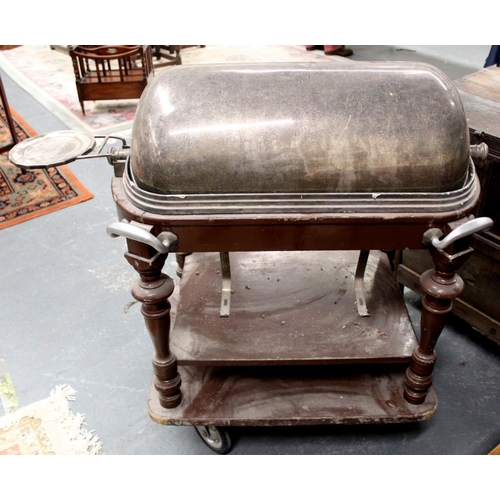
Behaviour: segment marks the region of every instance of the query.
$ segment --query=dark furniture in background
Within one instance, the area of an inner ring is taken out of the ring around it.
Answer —
[[[7,98],[1,77],[0,78],[0,101],[3,107],[6,117],[6,121],[13,141],[9,144],[4,145],[0,147],[0,153],[10,150],[13,146],[19,142],[15,129],[15,125],[11,115],[11,113]]]
[[[153,58],[157,61],[154,64],[156,68],[158,68],[173,65],[182,65],[181,53],[181,49],[186,48],[192,47],[196,47],[196,45],[152,45]],[[198,47],[204,48],[206,46],[202,45]]]
[[[500,200],[500,68],[492,66],[454,81],[458,90],[466,112],[470,133],[471,144],[486,143],[489,150],[488,157],[484,160],[474,159],[481,186],[481,196],[476,211],[476,216],[488,216],[494,220],[494,228],[490,231],[473,237],[472,247],[476,250],[462,268],[460,274],[467,285],[461,297],[454,300],[454,314],[470,323],[476,329],[496,342],[500,342]],[[418,250],[408,250],[403,252],[401,265],[398,270],[398,281],[416,292],[421,292],[419,277],[432,263],[427,252]]]
[[[153,58],[155,62],[154,64],[156,68],[173,65],[178,65],[182,64],[180,53],[181,47],[180,45],[152,45],[152,50]]]
[[[84,101],[93,100],[126,99],[139,98],[154,73],[151,47],[147,45],[87,46],[80,45],[70,47],[69,51],[73,64],[78,95],[83,113],[85,116]]]

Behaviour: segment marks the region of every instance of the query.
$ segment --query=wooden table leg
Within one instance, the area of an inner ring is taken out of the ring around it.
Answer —
[[[191,253],[185,252],[177,252],[176,255],[177,268],[176,273],[178,277],[182,277],[183,270],[185,261],[185,258],[189,255],[191,255]]]
[[[162,407],[167,408],[175,408],[182,402],[181,390],[181,379],[177,369],[177,359],[171,352],[169,347],[170,327],[170,303],[168,299],[174,291],[174,282],[169,276],[161,272],[168,254],[156,253],[150,246],[127,239],[129,250],[124,256],[139,274],[139,279],[133,284],[131,292],[134,298],[142,303],[141,311],[145,319],[146,325],[154,347],[154,355],[152,360],[154,376],[154,385],[159,394],[159,400]]]
[[[420,404],[424,402],[428,391],[432,384],[432,374],[437,357],[434,348],[439,336],[443,330],[447,317],[452,309],[452,300],[460,295],[464,287],[463,280],[455,273],[472,252],[471,248],[454,255],[450,255],[441,250],[430,250],[436,267],[424,273],[420,279],[422,287],[426,294],[422,302],[423,308],[421,318],[421,329],[419,346],[414,349],[410,366],[407,371],[404,392],[404,397],[407,402],[414,404]]]

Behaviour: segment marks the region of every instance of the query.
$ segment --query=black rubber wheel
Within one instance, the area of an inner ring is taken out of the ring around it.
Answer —
[[[230,437],[227,431],[223,427],[207,426],[195,426],[195,429],[203,441],[210,449],[219,454],[224,454],[228,453],[231,449],[232,445]]]

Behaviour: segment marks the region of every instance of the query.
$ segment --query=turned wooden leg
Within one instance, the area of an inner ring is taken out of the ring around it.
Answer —
[[[424,402],[428,391],[432,384],[432,374],[436,359],[436,354],[434,348],[440,334],[445,324],[446,319],[452,308],[452,300],[460,295],[464,287],[463,281],[455,272],[469,256],[473,250],[469,249],[456,254],[450,255],[441,250],[430,250],[434,261],[435,268],[424,273],[420,280],[422,287],[426,294],[423,300],[423,308],[421,318],[421,330],[419,346],[414,349],[411,363],[406,373],[404,392],[405,400],[413,404],[420,404]]]
[[[175,408],[181,403],[181,379],[178,373],[176,357],[171,353],[169,345],[170,327],[170,304],[168,300],[174,290],[174,282],[169,276],[161,272],[168,254],[157,253],[147,245],[133,241],[127,240],[129,251],[124,255],[141,277],[132,285],[132,294],[134,298],[142,303],[141,311],[145,319],[146,325],[154,347],[154,355],[152,360],[154,377],[154,385],[159,395],[160,404],[165,408]]]
[[[177,266],[176,273],[178,277],[182,277],[183,269],[186,256],[190,255],[192,253],[182,252],[177,252],[176,254],[176,258]]]

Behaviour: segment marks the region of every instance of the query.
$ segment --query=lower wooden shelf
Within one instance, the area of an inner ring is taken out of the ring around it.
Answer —
[[[412,405],[403,400],[404,367],[368,367],[340,366],[286,367],[206,367],[180,366],[179,371],[183,381],[182,388],[183,400],[178,408],[166,409],[160,406],[156,389],[152,384],[148,402],[148,412],[155,422],[166,425],[259,426],[407,423],[426,420],[432,417],[437,408],[437,397],[432,387],[422,405]]]

